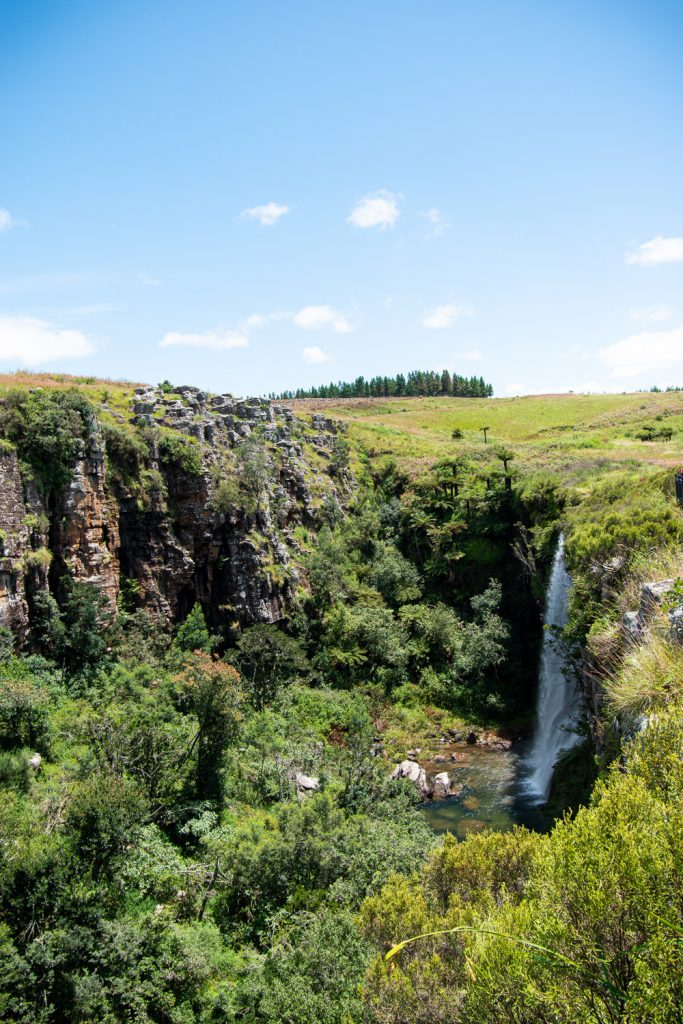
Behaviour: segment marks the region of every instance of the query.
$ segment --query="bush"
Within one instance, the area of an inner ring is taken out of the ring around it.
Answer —
[[[175,467],[192,476],[199,476],[203,473],[204,467],[200,447],[196,439],[165,429],[159,433],[159,460],[164,464]]]
[[[113,424],[104,423],[102,427],[102,431],[104,436],[106,453],[109,463],[115,474],[122,482],[133,485],[140,483],[136,479],[149,456],[147,447],[139,432]]]
[[[95,416],[94,408],[80,391],[51,391],[20,392],[7,396],[0,420],[0,427],[17,445],[20,458],[27,465],[35,478],[45,491],[50,492],[62,489],[70,482],[75,461],[83,449],[83,445]]]

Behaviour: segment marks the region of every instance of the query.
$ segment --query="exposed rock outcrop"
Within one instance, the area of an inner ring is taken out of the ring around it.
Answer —
[[[426,771],[417,762],[406,759],[395,767],[391,777],[395,779],[400,778],[405,778],[412,782],[415,786],[422,799],[429,799],[432,795],[433,789]]]
[[[24,581],[25,571],[24,559],[30,547],[22,483],[16,453],[12,450],[0,450],[0,626],[10,629],[22,640],[27,632],[29,620]]]
[[[173,622],[180,621],[199,600],[213,631],[284,619],[303,574],[296,529],[316,526],[342,508],[352,489],[350,477],[335,477],[329,461],[340,425],[317,415],[312,421],[297,419],[289,409],[261,398],[237,399],[228,394],[211,396],[195,387],[181,386],[170,395],[160,388],[142,387],[135,389],[128,419],[118,410],[91,419],[68,486],[47,498],[28,480],[22,480],[16,454],[10,447],[0,450],[0,623],[9,627],[22,642],[30,631],[30,593],[49,584],[54,588],[63,574],[94,584],[108,599],[114,611],[123,578],[145,607]],[[104,419],[135,443],[139,464],[133,474],[116,464],[117,453],[105,447]]]
[[[64,569],[77,579],[86,580],[95,585],[108,599],[111,608],[115,610],[119,587],[120,570],[118,556],[120,545],[118,526],[118,509],[114,500],[109,499],[105,491],[105,446],[97,421],[92,420],[81,456],[75,464],[72,478],[68,487],[58,500],[54,514],[51,547]]]
[[[449,774],[446,772],[441,772],[435,775],[433,783],[433,791],[432,795],[434,800],[440,800],[448,798],[451,794],[451,783]]]
[[[298,799],[302,799],[319,790],[319,782],[318,778],[306,775],[302,773],[297,773],[294,780]]]
[[[666,609],[669,627],[669,635],[672,640],[677,642],[683,639],[683,602],[674,597],[675,579],[649,582],[644,584],[641,589],[639,606],[637,610],[625,613],[622,622],[625,638],[632,643],[639,643],[643,641],[649,628],[664,605],[671,604]]]

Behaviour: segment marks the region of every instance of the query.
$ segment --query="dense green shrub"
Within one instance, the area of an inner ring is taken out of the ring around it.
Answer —
[[[159,430],[158,446],[160,463],[180,469],[191,476],[200,476],[204,469],[200,446],[195,439],[167,429]]]
[[[17,445],[20,458],[41,486],[48,492],[63,488],[71,479],[75,460],[83,450],[85,440],[95,420],[95,411],[85,396],[75,389],[63,391],[55,389],[29,392],[15,391],[7,394],[0,408],[0,431]]]

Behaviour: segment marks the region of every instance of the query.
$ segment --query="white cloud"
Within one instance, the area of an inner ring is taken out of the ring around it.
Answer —
[[[175,331],[166,334],[159,343],[159,347],[166,348],[170,347],[183,346],[195,348],[204,348],[216,351],[226,351],[231,349],[248,347],[249,341],[245,333],[237,330],[227,330],[218,328],[204,333],[183,333]]]
[[[284,310],[277,310],[270,313],[253,313],[242,320],[233,329],[219,328],[198,333],[168,332],[158,344],[161,348],[182,347],[202,348],[217,351],[226,351],[232,349],[249,347],[251,335],[255,332],[264,329],[274,322],[285,321],[293,322],[297,327],[307,330],[329,329],[335,333],[348,333],[354,328],[345,315],[328,305],[303,307],[298,313]],[[303,351],[312,354],[310,358],[304,357],[308,362],[322,362],[330,358],[315,347]]]
[[[678,367],[683,371],[683,327],[669,331],[659,332],[652,331],[640,333],[621,340],[614,344],[600,349],[597,354],[599,359],[614,377],[633,377],[646,373]]]
[[[480,361],[484,358],[482,354],[479,350],[471,349],[457,354],[458,358],[461,358],[476,361]]]
[[[328,305],[319,305],[317,306],[307,306],[298,311],[293,317],[294,324],[302,329],[315,330],[329,328],[336,333],[348,333],[354,329],[345,315]]]
[[[675,237],[667,238],[660,235],[647,242],[643,243],[632,251],[625,254],[625,260],[627,264],[644,266],[683,261],[683,237]]]
[[[401,197],[397,194],[386,190],[379,190],[362,198],[353,209],[348,218],[348,222],[357,227],[364,228],[379,227],[383,229],[394,226],[400,214],[399,201]]]
[[[109,303],[97,303],[93,304],[70,307],[61,310],[62,315],[75,317],[97,315],[113,312],[117,312],[121,310],[121,306]]]
[[[15,220],[7,209],[0,208],[0,232],[7,231],[15,225]]]
[[[257,220],[263,226],[272,226],[289,211],[289,206],[272,202],[246,209],[240,215],[240,219]]]
[[[330,354],[325,352],[315,345],[314,347],[307,347],[302,350],[302,357],[305,362],[311,364],[321,364],[331,361],[332,357]]]
[[[432,225],[432,230],[425,236],[428,238],[440,237],[448,231],[451,226],[451,221],[445,213],[436,207],[433,207],[425,211],[423,211],[419,214]]]
[[[160,281],[152,276],[145,272],[138,273],[138,279],[141,284],[146,287],[154,287],[160,285]]]
[[[665,304],[661,304],[650,307],[638,308],[631,307],[628,311],[628,315],[629,319],[639,322],[646,321],[661,322],[670,319],[672,315],[672,311],[670,307]]]
[[[464,317],[470,317],[474,315],[474,308],[465,304],[447,304],[438,306],[430,312],[425,315],[422,321],[422,326],[429,329],[449,328],[457,319]]]
[[[81,331],[62,329],[48,322],[27,316],[12,316],[0,314],[0,360],[5,361],[12,360],[26,366],[33,366],[55,359],[76,358],[86,356],[94,351],[94,345]]]
[[[292,320],[294,315],[290,312],[281,310],[265,314],[257,313],[250,315],[240,322],[238,326],[240,331],[247,333],[254,330],[259,330],[267,327],[270,323],[285,320]]]

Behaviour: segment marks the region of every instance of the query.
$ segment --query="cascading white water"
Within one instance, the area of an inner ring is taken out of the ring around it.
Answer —
[[[555,766],[561,753],[573,747],[580,738],[576,732],[581,710],[581,702],[578,688],[566,666],[564,655],[554,639],[550,629],[545,629],[543,638],[537,697],[537,721],[530,750],[524,761],[522,788],[524,794],[532,803],[543,803],[547,799]],[[544,619],[545,626],[563,627],[567,621],[568,597],[571,581],[565,565],[564,552],[564,537],[560,534],[546,596]]]

